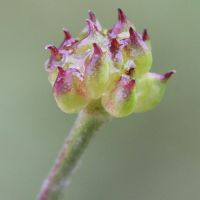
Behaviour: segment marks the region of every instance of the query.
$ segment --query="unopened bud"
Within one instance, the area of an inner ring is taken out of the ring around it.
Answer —
[[[124,54],[124,58],[126,63],[129,59],[133,59],[135,64],[136,64],[135,75],[135,76],[137,79],[139,78],[150,70],[152,63],[152,56],[151,52],[146,44],[135,31],[134,31],[131,27],[129,31],[130,33],[130,37],[126,39],[121,40],[120,42],[124,47],[122,50]]]
[[[102,104],[107,112],[111,114],[112,116],[117,117],[123,117],[128,115],[132,113],[136,105],[137,101],[136,89],[135,84],[135,79],[132,79],[130,82],[128,78],[122,77],[120,79],[110,86],[104,96],[102,96]]]
[[[86,38],[84,38],[78,42],[75,46],[75,50],[74,52],[75,54],[79,54],[83,53],[92,48],[94,42],[95,43],[100,44],[105,42],[105,38],[106,39],[98,29],[94,23],[90,20],[86,20],[87,24],[88,22],[89,28],[89,33]]]
[[[138,82],[138,88],[137,86],[138,91],[137,92],[138,98],[138,102],[134,110],[134,112],[144,112],[150,110],[156,106],[161,100],[164,94],[166,86],[167,81],[171,76],[171,75],[175,73],[175,71],[173,70],[168,72],[164,75],[161,75],[153,73],[148,73],[143,76]]]
[[[93,99],[97,99],[101,97],[102,93],[104,93],[104,92],[108,85],[109,79],[109,61],[106,55],[100,48],[96,43],[93,44],[94,48],[94,52],[93,55],[91,59],[87,64],[85,68],[85,72],[84,79],[85,84],[90,94]]]
[[[131,28],[135,29],[134,25],[131,23],[119,7],[118,9],[118,20],[117,22],[112,29],[107,32],[109,33],[107,33],[110,38],[114,38],[116,37],[123,38],[124,36],[127,37],[127,34],[125,33],[128,33],[130,27],[133,27]]]
[[[59,72],[57,78],[53,87],[53,93],[57,103],[61,110],[68,113],[75,113],[80,111],[86,104],[90,102],[89,93],[88,93],[83,81],[83,77],[82,77],[80,72],[76,69],[70,68],[64,71],[61,67],[58,67]]]

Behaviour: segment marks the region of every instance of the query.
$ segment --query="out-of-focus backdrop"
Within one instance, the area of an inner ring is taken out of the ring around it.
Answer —
[[[176,74],[170,78],[163,101],[154,109],[146,113],[134,114],[124,118],[116,118],[102,128],[90,145],[83,158],[81,166],[73,178],[65,198],[69,200],[158,200],[197,200],[200,196],[200,80],[200,0],[177,0],[171,1],[149,0],[109,0],[105,1],[89,0],[55,0],[37,0],[33,1],[17,0],[0,0],[0,7],[0,200],[34,200],[60,149],[74,121],[76,114],[65,114],[57,106],[52,94],[51,86],[47,79],[48,74],[44,69],[44,62],[50,57],[50,51],[43,48],[48,44],[60,45],[64,37],[62,27],[67,28],[73,36],[77,36],[84,26],[88,17],[88,8],[93,11],[104,28],[112,28],[117,20],[117,7],[121,8],[129,19],[136,27],[138,32],[142,32],[144,26],[148,30],[153,46],[153,65],[151,71],[163,74],[172,69],[178,70]]]

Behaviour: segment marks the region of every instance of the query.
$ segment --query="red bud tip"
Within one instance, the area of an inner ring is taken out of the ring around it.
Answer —
[[[115,37],[119,34],[123,32],[124,32],[128,31],[129,27],[134,25],[132,25],[132,24],[125,15],[119,7],[118,10],[118,20],[117,22],[112,29],[107,32],[107,33],[110,38],[114,38]]]
[[[111,41],[110,45],[109,46],[111,53],[117,54],[116,53],[118,52],[121,45],[121,43],[120,45],[116,38],[113,38]]]
[[[123,23],[127,21],[127,18],[120,8],[118,8],[118,20],[122,22]]]
[[[118,48],[122,45],[121,44],[120,45],[116,38],[113,38],[111,42],[111,47],[114,51],[114,49],[120,49]]]
[[[74,68],[69,68],[65,70],[61,67],[57,67],[59,72],[58,73],[58,78],[65,76],[68,76],[73,73],[77,73],[80,74],[81,77],[81,74],[79,70]]]
[[[140,46],[142,41],[138,34],[134,31],[132,27],[131,26],[129,30],[130,36],[131,43],[132,42],[135,44]]]
[[[60,50],[69,50],[69,46],[70,48],[75,42],[76,44],[77,40],[71,36],[68,30],[64,28],[63,29],[65,36],[65,37],[62,43],[59,47]]]
[[[96,26],[92,21],[87,19],[86,22],[88,23],[89,27],[89,32],[98,31],[97,27]]]
[[[46,44],[45,49],[50,49],[52,55],[56,55],[59,54],[59,51],[54,45],[50,44],[48,45],[47,46]]]
[[[139,35],[134,31],[132,27],[130,27],[129,32],[130,34],[130,38],[136,40],[140,39],[139,38]]]
[[[150,39],[149,38],[149,37],[147,33],[147,29],[145,27],[144,30],[142,34],[142,39],[144,42]]]
[[[113,61],[114,67],[118,69],[122,67],[124,63],[123,64],[124,59],[123,58],[123,54],[120,47],[122,45],[116,40],[118,39],[114,38],[112,39],[111,40],[111,41],[109,45],[109,52],[111,57]]]
[[[65,72],[62,67],[57,67],[59,72],[58,73],[55,83],[54,82],[54,87],[58,87],[57,88],[62,86],[63,82],[63,79],[65,75]],[[54,90],[56,88],[53,88],[53,92]]]
[[[135,83],[136,85],[135,80],[134,78],[129,82],[128,87],[129,89],[135,87]]]
[[[93,43],[94,49],[94,54],[103,55],[103,52],[99,46],[95,43]]]
[[[57,67],[59,72],[59,75],[63,75],[65,71],[64,71],[62,67]]]
[[[63,28],[64,33],[65,35],[65,39],[69,40],[69,39],[73,38],[72,37],[67,29]]]
[[[94,23],[96,23],[96,16],[89,10],[88,10],[90,18],[90,20]]]
[[[172,70],[168,72],[164,75],[164,80],[168,80],[172,75],[173,74],[177,72],[174,70]]]

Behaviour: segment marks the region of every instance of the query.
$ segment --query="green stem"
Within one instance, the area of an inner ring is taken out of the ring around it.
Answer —
[[[62,196],[63,190],[66,186],[69,181],[70,176],[75,168],[77,163],[87,146],[90,140],[98,130],[100,126],[107,122],[112,118],[104,109],[101,104],[100,100],[93,101],[80,111],[77,118],[75,123],[57,159],[54,166],[46,180],[44,182],[39,195],[38,200],[58,200]]]

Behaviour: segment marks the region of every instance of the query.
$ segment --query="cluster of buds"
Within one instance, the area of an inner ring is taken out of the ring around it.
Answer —
[[[141,35],[137,33],[134,26],[123,13],[118,7],[118,21],[111,30],[103,29],[100,24],[95,15],[89,10],[90,19],[86,20],[87,24],[81,33],[79,37],[75,38],[71,36],[67,29],[63,29],[65,36],[64,40],[58,49],[53,45],[47,45],[46,48],[51,50],[51,54],[50,58],[46,63],[45,67],[49,74],[49,80],[53,87],[53,93],[59,107],[66,113],[74,113],[78,112],[93,100],[100,99],[105,110],[113,116],[118,117],[126,116],[134,112],[142,112],[150,110],[160,102],[164,93],[167,81],[175,71],[170,71],[163,75],[153,73],[149,73],[152,63],[151,45],[146,28]]]

